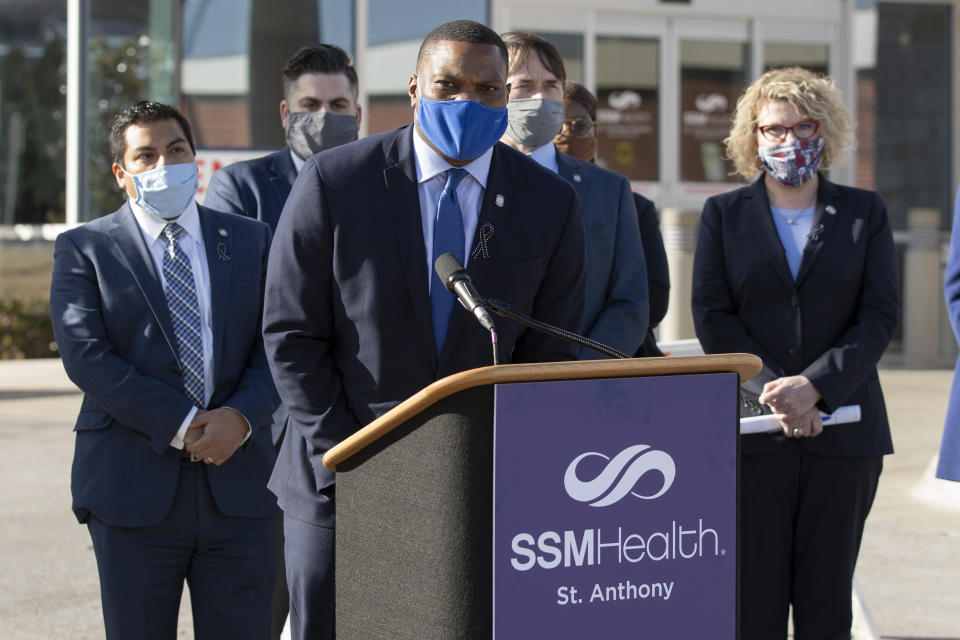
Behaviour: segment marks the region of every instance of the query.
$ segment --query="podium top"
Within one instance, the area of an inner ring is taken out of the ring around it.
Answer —
[[[738,374],[741,381],[749,380],[761,370],[763,361],[751,354],[706,355],[539,363],[513,364],[490,366],[468,370],[438,380],[418,392],[329,450],[323,457],[323,465],[332,471],[341,463],[420,412],[441,400],[458,392],[475,387],[506,383],[691,374],[729,372]]]

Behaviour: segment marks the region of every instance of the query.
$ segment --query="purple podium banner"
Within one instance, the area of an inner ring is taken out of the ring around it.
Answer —
[[[732,373],[569,381],[498,385],[495,391],[494,450],[494,635],[497,640],[520,638],[689,639],[734,640],[737,636],[737,509],[738,377]]]

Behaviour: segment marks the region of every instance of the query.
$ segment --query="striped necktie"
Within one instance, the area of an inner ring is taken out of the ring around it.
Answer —
[[[165,292],[174,327],[186,394],[197,407],[201,408],[205,406],[204,391],[203,350],[199,309],[193,273],[190,261],[176,239],[185,231],[178,223],[168,223],[162,231],[168,242],[168,247],[164,250],[162,268],[166,285]]]

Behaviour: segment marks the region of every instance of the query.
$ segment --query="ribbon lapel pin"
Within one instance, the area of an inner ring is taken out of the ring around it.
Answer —
[[[492,223],[486,221],[479,229],[477,234],[478,238],[471,255],[471,259],[477,259],[481,256],[487,260],[490,256],[488,243],[494,234],[495,229]]]
[[[814,242],[818,241],[824,229],[824,225],[822,223],[815,225],[807,236],[808,239]]]

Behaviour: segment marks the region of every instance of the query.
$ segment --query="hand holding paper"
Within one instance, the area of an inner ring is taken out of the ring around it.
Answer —
[[[740,435],[775,432],[781,429],[779,418],[775,415],[764,415],[740,419]],[[861,405],[846,405],[839,407],[833,414],[819,413],[824,426],[857,422],[861,420]]]

